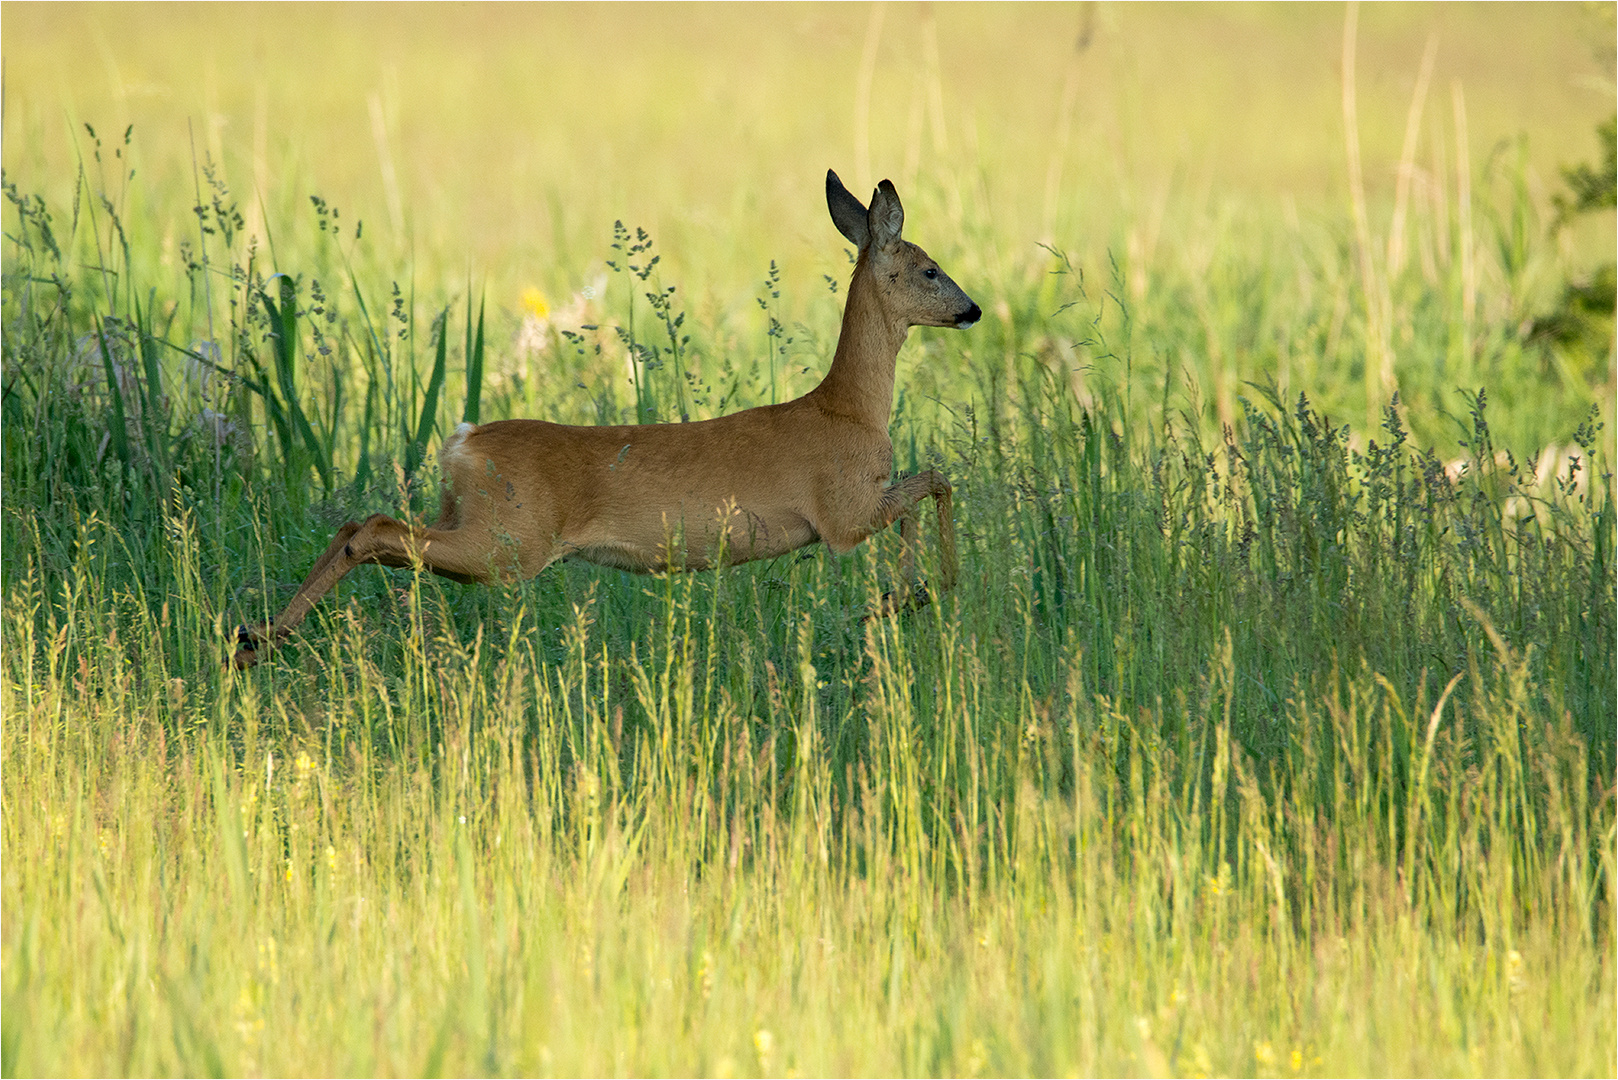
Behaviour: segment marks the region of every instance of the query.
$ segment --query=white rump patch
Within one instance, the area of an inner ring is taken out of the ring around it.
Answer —
[[[440,451],[440,464],[447,471],[454,463],[468,461],[464,447],[466,441],[477,429],[477,425],[462,421],[444,442]]]

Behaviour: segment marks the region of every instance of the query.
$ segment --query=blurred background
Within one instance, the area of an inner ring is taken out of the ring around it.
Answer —
[[[9,5],[5,22],[5,171],[22,187],[67,186],[84,154],[83,122],[109,137],[135,126],[131,152],[147,199],[190,188],[196,160],[211,157],[246,209],[277,219],[317,193],[387,238],[493,274],[547,272],[595,256],[615,217],[649,228],[671,251],[716,246],[784,258],[833,245],[820,190],[828,166],[858,191],[890,176],[905,194],[921,183],[956,186],[956,213],[1018,253],[1045,239],[1079,247],[1116,243],[1130,227],[1194,219],[1231,198],[1272,214],[1337,214],[1349,208],[1341,82],[1345,9],[1334,5],[955,4],[635,5],[21,4]],[[1413,95],[1432,47],[1416,165],[1453,167],[1459,138],[1479,165],[1503,141],[1527,135],[1530,184],[1554,189],[1560,166],[1593,156],[1595,126],[1613,111],[1612,4],[1369,5],[1358,12],[1357,113],[1367,198],[1391,203]],[[922,242],[957,232],[955,222],[915,222]]]

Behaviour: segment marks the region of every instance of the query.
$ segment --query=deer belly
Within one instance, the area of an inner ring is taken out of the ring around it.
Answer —
[[[708,569],[718,565],[731,565],[778,556],[819,540],[816,530],[800,515],[788,512],[759,513],[731,504],[694,515],[683,515],[683,507],[673,513],[659,515],[659,520],[605,522],[600,520],[560,545],[561,556],[637,572]]]

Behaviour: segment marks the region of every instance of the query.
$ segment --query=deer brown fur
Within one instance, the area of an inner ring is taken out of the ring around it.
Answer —
[[[239,628],[234,664],[245,668],[292,631],[344,575],[361,564],[424,568],[464,583],[533,576],[558,559],[570,557],[635,571],[690,570],[771,558],[822,540],[836,553],[846,552],[877,531],[901,520],[906,593],[885,598],[878,615],[928,601],[925,590],[908,591],[914,567],[914,506],[925,497],[934,499],[939,524],[939,591],[951,588],[957,572],[949,482],[938,472],[924,472],[891,482],[892,448],[888,433],[897,353],[913,325],[966,328],[980,319],[980,309],[923,250],[902,238],[903,209],[891,182],[882,180],[867,208],[828,170],[826,186],[829,211],[838,230],[859,248],[836,352],[822,383],[796,400],[691,423],[589,427],[520,419],[459,427],[444,443],[440,456],[445,482],[440,519],[431,527],[412,526],[381,514],[343,526],[282,612],[271,623]]]

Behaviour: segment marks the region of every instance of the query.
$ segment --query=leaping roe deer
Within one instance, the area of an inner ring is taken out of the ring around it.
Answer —
[[[867,208],[828,170],[825,188],[832,221],[858,251],[834,359],[821,384],[799,399],[700,422],[588,427],[521,419],[458,427],[440,450],[445,484],[440,518],[432,527],[417,527],[380,514],[343,526],[287,605],[271,623],[238,628],[235,667],[250,667],[302,622],[316,602],[358,565],[414,566],[466,583],[535,576],[557,559],[569,557],[640,572],[699,569],[774,557],[822,540],[838,554],[900,520],[904,584],[872,613],[886,615],[931,599],[914,581],[915,505],[930,496],[938,510],[938,591],[952,587],[957,571],[949,481],[931,470],[891,482],[892,448],[888,432],[898,352],[912,326],[969,327],[981,317],[980,309],[920,247],[902,239],[903,209],[892,183],[882,180]]]

